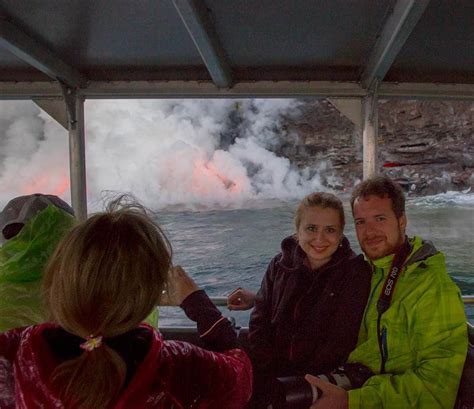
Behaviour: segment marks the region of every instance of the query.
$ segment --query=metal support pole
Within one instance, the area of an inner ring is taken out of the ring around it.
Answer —
[[[377,151],[378,129],[378,103],[377,92],[371,92],[363,99],[363,179],[366,179],[376,175],[378,169],[377,164]]]
[[[76,218],[80,221],[87,220],[87,204],[86,181],[85,154],[84,110],[84,98],[76,93],[73,89],[61,84],[67,108],[68,114],[69,144],[70,172],[71,196],[72,206],[74,210]]]

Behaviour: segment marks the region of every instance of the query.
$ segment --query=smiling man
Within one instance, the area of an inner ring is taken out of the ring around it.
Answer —
[[[407,223],[404,194],[399,185],[386,177],[374,177],[358,185],[352,194],[351,203],[357,237],[367,259],[372,267],[371,291],[361,326],[357,347],[350,355],[349,362],[364,364],[375,374],[365,382],[361,388],[346,391],[312,376],[307,377],[308,381],[322,390],[324,394],[310,409],[404,409],[408,408],[429,409],[451,409],[454,405],[467,349],[467,333],[465,313],[459,290],[447,274],[444,255],[429,242],[417,237],[407,238],[405,234]]]

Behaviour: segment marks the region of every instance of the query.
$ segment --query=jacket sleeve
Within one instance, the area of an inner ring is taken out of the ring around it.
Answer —
[[[208,297],[204,290],[199,290],[191,294],[182,302],[181,307],[189,319],[196,322],[199,336],[205,348],[214,351],[224,351],[238,347],[237,336],[230,322],[227,318],[223,317],[221,313]]]
[[[20,343],[23,328],[19,328],[2,333],[0,333],[0,408],[9,409],[15,408],[14,388],[13,365],[13,361]]]
[[[6,332],[0,333],[0,357],[2,357],[9,361],[13,361],[14,359],[21,340],[22,334],[25,328],[19,328],[11,330]]]
[[[249,353],[256,371],[260,372],[264,372],[269,369],[272,363],[272,359],[274,347],[274,331],[271,323],[272,313],[272,302],[273,284],[276,260],[276,257],[270,263],[263,279],[255,301],[255,306],[250,318],[249,325]]]
[[[416,305],[413,312],[407,310],[407,314],[413,314],[413,320],[409,325],[409,334],[416,362],[414,367],[397,374],[386,374],[373,376],[366,382],[362,388],[349,391],[349,409],[398,409],[410,407],[421,409],[452,409],[454,405],[467,350],[467,329],[464,308],[459,292],[452,284],[444,287],[438,285],[426,291]]]
[[[178,341],[169,341],[165,343],[172,355],[170,370],[170,383],[171,393],[180,400],[184,407],[193,407],[197,402],[199,407],[203,407],[211,409],[242,409],[250,399],[252,391],[252,368],[251,363],[245,352],[239,349],[234,349],[220,353],[208,351],[190,344]]]

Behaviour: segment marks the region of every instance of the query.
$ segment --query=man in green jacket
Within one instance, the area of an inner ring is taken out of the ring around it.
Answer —
[[[408,408],[429,409],[453,409],[467,350],[467,329],[463,303],[459,290],[447,274],[444,255],[435,249],[432,244],[417,237],[409,239],[405,236],[407,222],[404,193],[398,185],[386,177],[374,177],[358,185],[352,194],[351,203],[359,243],[373,269],[371,291],[359,335],[358,345],[349,358],[349,362],[356,362],[367,366],[374,374],[360,388],[346,391],[310,375],[306,377],[309,382],[323,390],[323,395],[310,409],[404,409]]]

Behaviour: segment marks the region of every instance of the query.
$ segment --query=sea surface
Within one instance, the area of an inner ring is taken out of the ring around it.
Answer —
[[[293,213],[297,203],[269,201],[256,203],[247,209],[184,211],[169,210],[157,212],[157,219],[170,239],[174,250],[174,263],[182,265],[194,279],[200,287],[204,288],[210,296],[225,296],[237,287],[245,287],[255,291],[259,288],[260,283],[269,262],[277,253],[282,239],[293,232]],[[474,194],[447,194],[409,200],[407,205],[408,231],[409,236],[416,234],[432,241],[439,250],[445,252],[449,274],[464,294],[474,294]],[[160,307],[160,326],[181,325],[193,325],[184,315],[179,308]],[[356,252],[360,251],[355,235],[349,207],[346,207],[346,233]],[[238,325],[248,326],[249,312],[231,312],[223,308],[224,314],[235,318]],[[474,322],[474,305],[465,307],[469,322]]]

